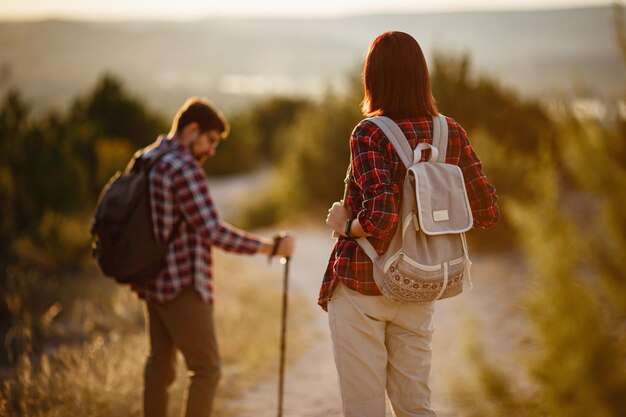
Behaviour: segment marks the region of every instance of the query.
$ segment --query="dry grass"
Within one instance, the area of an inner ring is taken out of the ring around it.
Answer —
[[[143,326],[142,304],[125,288],[91,274],[45,287],[45,292],[34,290],[37,280],[36,275],[24,280],[25,273],[17,284],[3,289],[3,297],[20,306],[11,310],[13,325],[19,327],[18,335],[35,334],[39,337],[22,337],[11,367],[4,367],[0,392],[0,416],[47,417],[78,415],[88,417],[141,416],[142,375],[147,348],[147,340]],[[216,322],[224,368],[214,416],[231,415],[224,404],[248,386],[277,368],[280,309],[279,278],[249,265],[234,256],[216,253]],[[302,350],[306,343],[298,329],[308,315],[299,305],[298,298],[291,296],[289,337],[290,357],[295,357],[294,352]],[[178,415],[186,383],[184,364],[179,357],[178,378],[171,389],[170,416]],[[29,303],[35,304],[35,298],[40,301],[35,311],[29,311]]]

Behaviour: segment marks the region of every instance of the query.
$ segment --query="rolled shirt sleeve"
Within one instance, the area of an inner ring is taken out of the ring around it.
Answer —
[[[363,198],[362,207],[358,208],[357,217],[364,231],[376,238],[382,238],[396,227],[398,220],[398,186],[394,184],[389,164],[384,156],[380,140],[376,140],[372,133],[375,128],[368,123],[357,126],[350,139],[353,179],[362,192]]]

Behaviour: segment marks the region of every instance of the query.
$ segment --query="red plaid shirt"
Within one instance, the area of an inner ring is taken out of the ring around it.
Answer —
[[[355,128],[350,139],[352,178],[350,182],[346,199],[346,206],[351,209],[353,217],[357,217],[365,232],[372,234],[370,241],[379,254],[385,252],[394,234],[398,222],[399,200],[406,169],[397,155],[394,147],[374,123],[362,120]],[[453,119],[447,118],[449,134],[446,158],[446,163],[458,165],[463,173],[474,221],[474,227],[485,228],[493,225],[499,220],[499,212],[495,190],[488,182],[478,158],[471,147],[464,129]],[[371,260],[354,240],[340,237],[334,247],[329,260],[320,291],[318,303],[325,310],[339,279],[347,287],[367,295],[381,295],[374,281]],[[418,117],[394,120],[403,132],[413,149],[421,142],[432,143],[432,117]],[[421,160],[427,160],[430,156],[430,151],[425,151]]]
[[[216,245],[226,251],[251,254],[257,252],[260,246],[260,241],[225,223],[220,221],[209,192],[206,175],[201,166],[188,149],[182,147],[175,141],[160,137],[155,144],[156,148],[173,147],[174,151],[167,154],[153,167],[150,173],[150,193],[154,234],[160,241],[166,241],[175,233],[166,256],[166,266],[157,277],[132,286],[140,298],[157,302],[163,302],[174,299],[184,287],[192,285],[205,302],[213,302],[212,275],[212,246]],[[176,223],[179,228],[174,232]]]

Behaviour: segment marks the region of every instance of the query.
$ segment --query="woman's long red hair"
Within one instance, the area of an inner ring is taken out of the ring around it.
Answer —
[[[363,80],[365,93],[361,107],[364,115],[369,117],[383,115],[393,118],[424,116],[436,116],[438,112],[435,100],[432,94],[427,64],[421,48],[416,40],[406,33],[393,31],[383,33],[372,42],[366,57],[363,74]]]

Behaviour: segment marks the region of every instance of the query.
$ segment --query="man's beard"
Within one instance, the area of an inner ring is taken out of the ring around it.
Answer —
[[[196,155],[194,155],[197,160],[200,164],[201,165],[203,165],[210,156],[210,153],[207,152]]]

